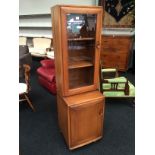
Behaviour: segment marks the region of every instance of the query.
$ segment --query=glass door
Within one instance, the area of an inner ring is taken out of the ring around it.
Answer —
[[[69,89],[74,89],[87,86],[93,85],[94,81],[94,74],[95,58],[96,30],[96,14],[86,14],[68,13],[67,15],[66,13],[67,31],[67,38],[68,58],[68,77]]]

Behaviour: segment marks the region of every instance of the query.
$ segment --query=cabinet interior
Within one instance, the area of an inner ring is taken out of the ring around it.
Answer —
[[[84,86],[88,86],[93,84],[94,76],[94,67],[92,66],[87,67],[79,68],[69,69],[69,87],[70,89],[79,88]]]

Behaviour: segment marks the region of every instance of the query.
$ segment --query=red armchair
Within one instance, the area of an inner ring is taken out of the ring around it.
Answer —
[[[39,76],[38,79],[40,84],[44,87],[48,89],[52,94],[56,94],[56,86],[55,73],[55,69],[54,60],[52,59],[47,59],[43,60],[40,62],[42,66],[37,69],[37,72]]]

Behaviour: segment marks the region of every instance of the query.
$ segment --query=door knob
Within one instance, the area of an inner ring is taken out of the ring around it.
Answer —
[[[99,49],[100,49],[100,45],[99,40],[96,44],[96,48]]]

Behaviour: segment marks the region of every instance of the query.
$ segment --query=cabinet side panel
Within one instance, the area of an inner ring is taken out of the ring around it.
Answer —
[[[62,67],[63,69],[62,64],[62,56],[61,49],[62,51],[61,40],[61,28],[60,24],[61,26],[60,13],[60,8],[57,6],[56,6],[51,9],[52,21],[52,25],[53,39],[53,43],[55,59],[56,76],[56,80],[57,92],[58,93],[62,95],[63,91],[62,92],[63,86],[63,72]]]
[[[97,15],[97,23],[96,27],[97,25],[96,32],[96,43],[95,47],[96,45],[95,52],[95,63],[94,78],[94,84],[96,89],[98,88],[99,82],[99,78],[98,80],[99,74],[99,67],[100,61],[101,45],[101,38],[102,26],[103,12],[104,11],[100,10]]]
[[[57,96],[57,101],[58,115],[59,126],[62,133],[68,145],[69,144],[69,140],[68,136],[69,138],[68,131],[68,110],[67,106],[64,102],[62,98],[58,95]]]

